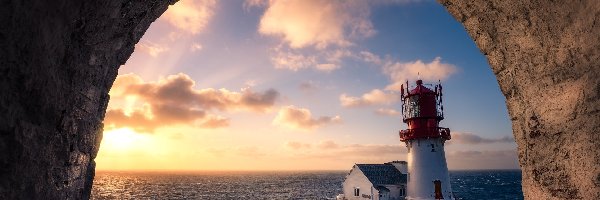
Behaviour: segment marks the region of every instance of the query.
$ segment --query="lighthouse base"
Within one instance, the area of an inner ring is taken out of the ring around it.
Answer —
[[[408,160],[407,195],[406,199],[421,200],[450,199],[454,199],[451,188],[444,148],[444,144],[445,140],[442,138],[424,138],[405,141],[408,149]]]

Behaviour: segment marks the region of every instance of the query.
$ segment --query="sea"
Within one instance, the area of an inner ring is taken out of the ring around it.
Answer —
[[[348,171],[298,171],[296,172],[96,172],[92,192],[92,199],[212,199],[335,199],[335,196],[342,193],[342,183]],[[521,172],[517,170],[481,170],[477,171],[450,171],[452,188],[457,199],[466,200],[472,199],[499,200],[516,200],[523,199],[521,187]]]

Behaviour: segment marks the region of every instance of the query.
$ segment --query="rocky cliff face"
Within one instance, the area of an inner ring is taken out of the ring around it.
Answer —
[[[174,0],[161,0],[131,1],[125,0],[103,1],[60,0],[52,1],[18,0],[2,0],[0,10],[0,113],[0,199],[80,199],[89,197],[94,171],[94,161],[101,138],[103,119],[108,100],[108,92],[117,74],[117,68],[128,59],[135,45],[153,20],[159,17]],[[520,163],[523,171],[523,190],[527,199],[600,199],[600,62],[600,2],[595,0],[565,3],[540,1],[491,1],[439,0],[464,25],[490,63],[505,96],[519,150]]]
[[[503,92],[512,122],[514,136],[518,145],[520,165],[523,173],[523,191],[526,199],[600,199],[600,1],[594,0],[568,2],[539,0],[521,1],[494,0],[490,1],[442,0],[440,1],[455,18],[464,25],[467,31],[488,60]]]
[[[117,74],[118,67],[125,62],[133,51],[134,46],[152,22],[164,12],[171,1],[146,0],[142,1],[114,0],[110,1],[66,0],[41,1],[31,0],[1,0],[0,5],[0,168],[0,199],[84,199],[89,197],[93,178],[95,165],[94,161],[102,135],[102,122],[109,98],[108,92]]]

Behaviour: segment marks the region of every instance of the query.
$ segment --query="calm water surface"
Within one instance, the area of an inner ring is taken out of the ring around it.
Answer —
[[[325,199],[334,197],[342,192],[341,186],[347,171],[323,171],[321,172],[205,172],[183,173],[149,172],[96,172],[92,194],[92,199]],[[458,199],[523,199],[521,188],[520,171],[450,171],[453,191]]]

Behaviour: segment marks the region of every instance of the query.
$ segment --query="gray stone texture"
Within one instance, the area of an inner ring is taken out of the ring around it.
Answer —
[[[119,66],[125,63],[133,51],[136,44],[152,22],[160,16],[171,2],[154,0],[133,1],[121,0],[53,0],[49,1],[29,0],[0,0],[0,184],[0,199],[88,199],[90,194],[95,167],[94,159],[97,154],[102,135],[102,123],[109,98],[108,92],[116,76]]]
[[[94,161],[102,136],[102,122],[109,97],[108,92],[117,74],[117,68],[126,61],[133,51],[134,47],[151,23],[163,13],[175,0],[146,0],[142,1],[114,0],[62,0],[46,1],[24,0],[0,0],[0,103],[0,199],[89,199],[94,172]],[[506,101],[519,151],[519,161],[523,171],[523,189],[526,199],[600,199],[600,0],[566,1],[439,0],[457,20],[464,24],[467,31],[487,58],[497,78]]]
[[[560,1],[536,0],[525,1],[487,0],[478,1],[462,0],[440,0],[450,13],[462,24],[481,51],[487,58],[496,76],[506,102],[512,122],[514,136],[518,145],[519,161],[523,174],[523,190],[525,199],[600,199],[600,0]]]

